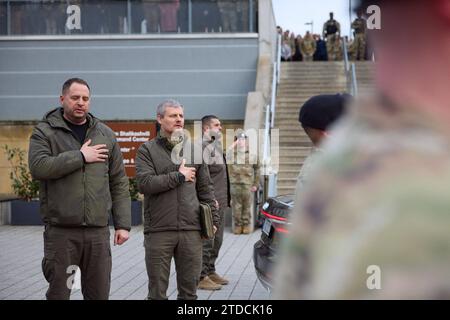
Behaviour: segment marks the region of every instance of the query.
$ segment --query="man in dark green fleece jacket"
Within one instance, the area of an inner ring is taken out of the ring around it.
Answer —
[[[214,223],[216,230],[220,225],[220,217],[216,207],[212,184],[207,167],[201,160],[199,164],[186,164],[185,159],[193,159],[191,152],[190,142],[183,133],[184,121],[183,106],[175,100],[166,100],[157,107],[157,119],[161,127],[160,132],[156,138],[143,144],[138,150],[136,158],[136,174],[139,190],[145,197],[144,227],[145,243],[145,257],[149,282],[149,299],[167,299],[166,293],[169,280],[171,259],[174,258],[177,272],[178,299],[197,299],[196,293],[200,275],[202,260],[202,241],[200,233],[199,201],[209,204],[212,210]]]
[[[49,283],[46,299],[69,299],[75,270],[80,267],[82,292],[85,299],[108,299],[110,290],[111,262],[110,236],[108,224],[109,211],[111,211],[115,229],[114,244],[120,245],[128,239],[131,222],[130,201],[127,176],[125,174],[121,152],[113,131],[89,113],[90,97],[90,88],[84,80],[73,77],[64,83],[60,100],[62,106],[47,113],[35,128],[30,139],[29,156],[29,165],[32,176],[40,182],[41,215],[45,224],[44,239],[44,257],[42,263],[43,274]]]

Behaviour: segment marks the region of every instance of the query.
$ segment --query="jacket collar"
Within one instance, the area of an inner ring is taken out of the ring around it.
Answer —
[[[66,130],[71,131],[63,117],[63,109],[62,107],[58,107],[46,113],[43,119],[43,121],[48,123],[51,127],[56,128],[61,128]],[[99,121],[99,120],[90,113],[89,112],[87,116],[88,128],[90,128],[96,125]]]

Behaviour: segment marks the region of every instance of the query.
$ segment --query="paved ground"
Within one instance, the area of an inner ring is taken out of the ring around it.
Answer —
[[[43,241],[42,237],[43,227],[29,226],[0,226],[0,299],[44,299],[47,285],[41,271],[41,262],[43,254]],[[219,299],[230,300],[264,300],[270,298],[268,292],[262,287],[255,274],[252,257],[253,245],[261,235],[259,230],[250,235],[234,235],[227,230],[224,237],[224,241],[218,261],[217,268],[218,273],[224,275],[230,280],[230,284],[215,292],[198,290],[199,299],[206,300],[215,300]],[[130,299],[143,300],[147,294],[147,277],[145,268],[142,226],[132,229],[131,239],[121,247],[112,247],[113,264],[111,294],[110,299]],[[172,262],[172,267],[168,293],[170,299],[176,299],[176,275]],[[72,292],[72,299],[82,299],[81,293],[79,289]]]

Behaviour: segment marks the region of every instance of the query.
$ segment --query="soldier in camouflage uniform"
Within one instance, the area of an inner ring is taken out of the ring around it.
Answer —
[[[237,23],[238,19],[237,12],[237,5],[236,0],[218,0],[217,2],[221,16],[223,32],[237,32]]]
[[[259,186],[259,180],[260,172],[256,155],[250,155],[248,148],[247,138],[244,133],[237,135],[237,139],[228,152],[227,158],[231,191],[232,206],[234,223],[233,230],[234,234],[248,234],[252,229],[250,224],[251,222],[251,207],[252,193],[256,192]]]
[[[327,51],[329,61],[334,61],[338,60],[338,56],[335,54],[340,50],[335,47],[340,45],[338,40],[340,36],[341,31],[339,22],[333,18],[333,12],[330,12],[330,19],[324,24],[323,29],[323,38],[326,39]]]
[[[316,42],[313,38],[309,31],[308,30],[305,36],[302,40],[300,44],[301,53],[302,53],[304,61],[313,61],[313,56],[316,50]]]
[[[315,166],[303,194],[296,195],[289,238],[284,243],[277,272],[278,278],[275,285],[275,298],[292,299],[450,299],[450,232],[450,190],[450,116],[448,83],[439,81],[448,77],[450,40],[446,35],[450,30],[450,17],[427,2],[411,1],[406,7],[402,1],[380,1],[383,17],[383,27],[374,39],[379,55],[377,62],[377,94],[373,97],[361,98],[329,139],[319,164]],[[415,41],[397,41],[411,34],[418,38],[427,38],[428,43],[418,52]],[[407,61],[400,52],[410,52]],[[421,21],[405,25],[403,21]]]
[[[366,20],[362,18],[362,12],[358,10],[358,17],[352,22],[351,27],[354,31],[354,35],[353,50],[351,55],[351,59],[355,61],[356,60],[365,60],[366,40]]]

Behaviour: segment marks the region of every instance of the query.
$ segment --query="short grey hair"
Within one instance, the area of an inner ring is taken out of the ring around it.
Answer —
[[[157,106],[157,115],[161,116],[159,117],[164,117],[165,112],[167,107],[179,108],[184,109],[183,105],[179,102],[177,100],[171,99],[166,99]]]

